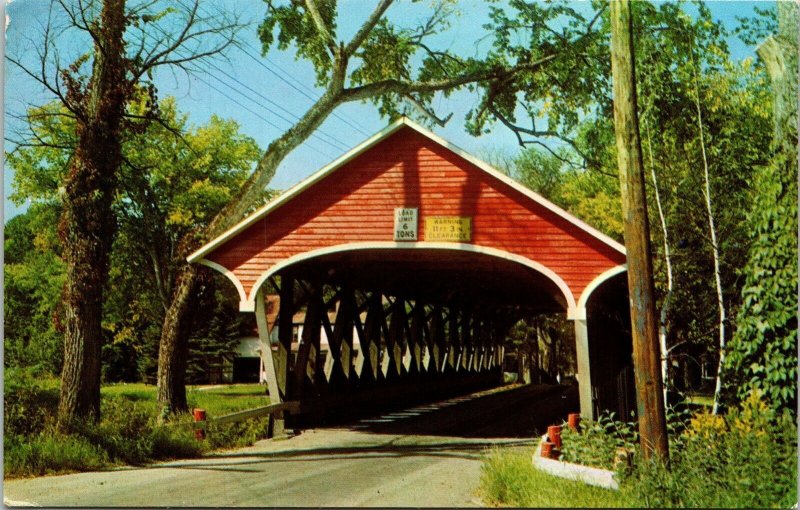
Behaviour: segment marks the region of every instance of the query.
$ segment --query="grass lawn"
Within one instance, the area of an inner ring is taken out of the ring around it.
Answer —
[[[4,472],[6,477],[33,476],[100,469],[124,464],[141,465],[158,459],[190,458],[215,449],[246,446],[267,436],[269,419],[262,418],[221,425],[209,424],[207,438],[201,442],[196,440],[190,416],[183,415],[165,424],[158,421],[157,387],[141,383],[108,384],[101,388],[101,422],[84,424],[80,430],[70,434],[62,434],[54,428],[58,403],[59,383],[57,379],[37,380],[32,386],[5,395],[4,452]],[[269,403],[264,386],[257,384],[239,384],[210,387],[187,387],[188,406],[204,408],[211,419],[234,412],[263,406]]]
[[[686,398],[687,401],[692,404],[708,407],[710,408],[713,407],[714,400],[713,398],[713,394],[689,394]]]
[[[187,386],[187,400],[190,408],[198,407],[206,410],[208,417],[211,418],[242,410],[268,405],[270,401],[266,393],[266,387],[260,384],[235,384],[216,387],[192,386]],[[133,401],[156,402],[156,386],[142,383],[121,383],[102,386],[101,395],[122,397]]]

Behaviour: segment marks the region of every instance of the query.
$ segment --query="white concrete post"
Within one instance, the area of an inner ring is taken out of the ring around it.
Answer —
[[[575,330],[576,352],[577,356],[580,408],[582,419],[591,420],[595,418],[593,414],[591,377],[590,365],[589,344],[587,322],[585,314],[582,314],[583,319],[573,319]]]

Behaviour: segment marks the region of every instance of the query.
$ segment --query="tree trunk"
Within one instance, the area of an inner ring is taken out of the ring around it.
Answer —
[[[101,324],[104,285],[108,277],[109,256],[116,224],[111,208],[117,180],[116,176],[121,160],[121,146],[119,138],[126,97],[125,66],[124,58],[125,0],[106,0],[103,4],[94,55],[94,63],[89,86],[82,92],[76,82],[68,85],[75,97],[82,93],[86,94],[77,107],[82,114],[78,118],[76,133],[78,142],[64,186],[63,210],[59,225],[59,235],[63,245],[67,276],[63,294],[64,316],[64,367],[62,371],[58,419],[59,429],[68,430],[84,419],[99,420],[102,333]]]
[[[270,145],[251,176],[242,187],[240,192],[215,216],[206,229],[198,236],[196,232],[190,232],[182,242],[180,246],[188,246],[211,239],[235,225],[249,211],[260,202],[264,191],[274,175],[280,162],[293,150],[309,137],[313,132],[339,104],[340,98],[334,93],[341,88],[333,87],[290,129]],[[179,413],[187,410],[185,391],[186,351],[191,324],[191,313],[197,282],[197,269],[183,259],[179,266],[179,282],[175,287],[170,305],[164,320],[160,342],[158,366],[158,404],[169,413]],[[190,253],[182,250],[182,258]]]
[[[641,446],[646,459],[656,456],[665,461],[669,458],[661,374],[659,368],[659,356],[650,241],[644,183],[644,173],[637,110],[632,22],[629,2],[625,0],[611,2],[611,51],[616,145],[620,178],[630,297],[634,361]]]
[[[197,289],[200,279],[197,266],[184,263],[181,269],[171,303],[165,317],[163,325],[159,348],[157,383],[158,388],[157,401],[162,407],[162,417],[172,414],[188,411],[186,396],[185,380],[188,352],[188,341],[192,319],[192,312],[197,302]]]
[[[718,337],[719,357],[716,375],[714,398],[712,413],[716,415],[720,411],[721,386],[721,375],[725,360],[725,354],[726,343],[725,332],[726,312],[721,281],[720,252],[713,213],[710,186],[710,178],[708,160],[705,145],[704,129],[700,101],[697,71],[694,66],[693,47],[691,55],[692,59],[695,102],[703,167],[704,184],[703,193],[707,214],[711,243],[714,267],[715,287],[717,296],[718,314]]]

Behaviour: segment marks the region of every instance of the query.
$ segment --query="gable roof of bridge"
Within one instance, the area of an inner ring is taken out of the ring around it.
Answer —
[[[237,224],[190,255],[186,260],[204,264],[225,274],[236,286],[242,299],[242,310],[251,309],[256,289],[272,271],[306,258],[344,250],[403,248],[424,248],[482,253],[521,263],[546,276],[562,290],[569,309],[578,309],[596,286],[609,277],[622,271],[625,260],[625,247],[519,183],[407,118],[401,118],[243,219]],[[437,215],[471,216],[464,213],[465,202],[474,218],[475,237],[467,243],[428,243],[420,227],[421,243],[388,242],[392,238],[391,215],[395,207],[419,207],[419,220]],[[408,193],[415,193],[417,203],[406,203]],[[259,222],[272,214],[277,214],[272,222]],[[340,170],[341,174],[334,180],[323,181]]]
[[[484,162],[430,131],[405,117],[402,117],[321,169],[266,204],[214,239],[204,245],[187,257],[188,262],[196,262],[250,226],[316,183],[342,167],[347,163],[390,136],[403,127],[407,126],[455,153],[490,175],[510,186],[530,199],[561,217],[622,254],[626,253],[624,246],[610,237],[584,222],[523,185]]]

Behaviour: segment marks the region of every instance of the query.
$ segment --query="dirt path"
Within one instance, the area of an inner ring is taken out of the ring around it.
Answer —
[[[311,430],[285,441],[262,441],[249,448],[215,454],[199,459],[164,463],[144,468],[7,481],[3,489],[6,505],[29,503],[41,506],[147,506],[151,506],[345,507],[455,507],[482,506],[476,492],[480,476],[481,456],[492,445],[531,445],[533,436],[578,407],[574,388],[521,387],[477,394],[363,419],[349,425]]]

